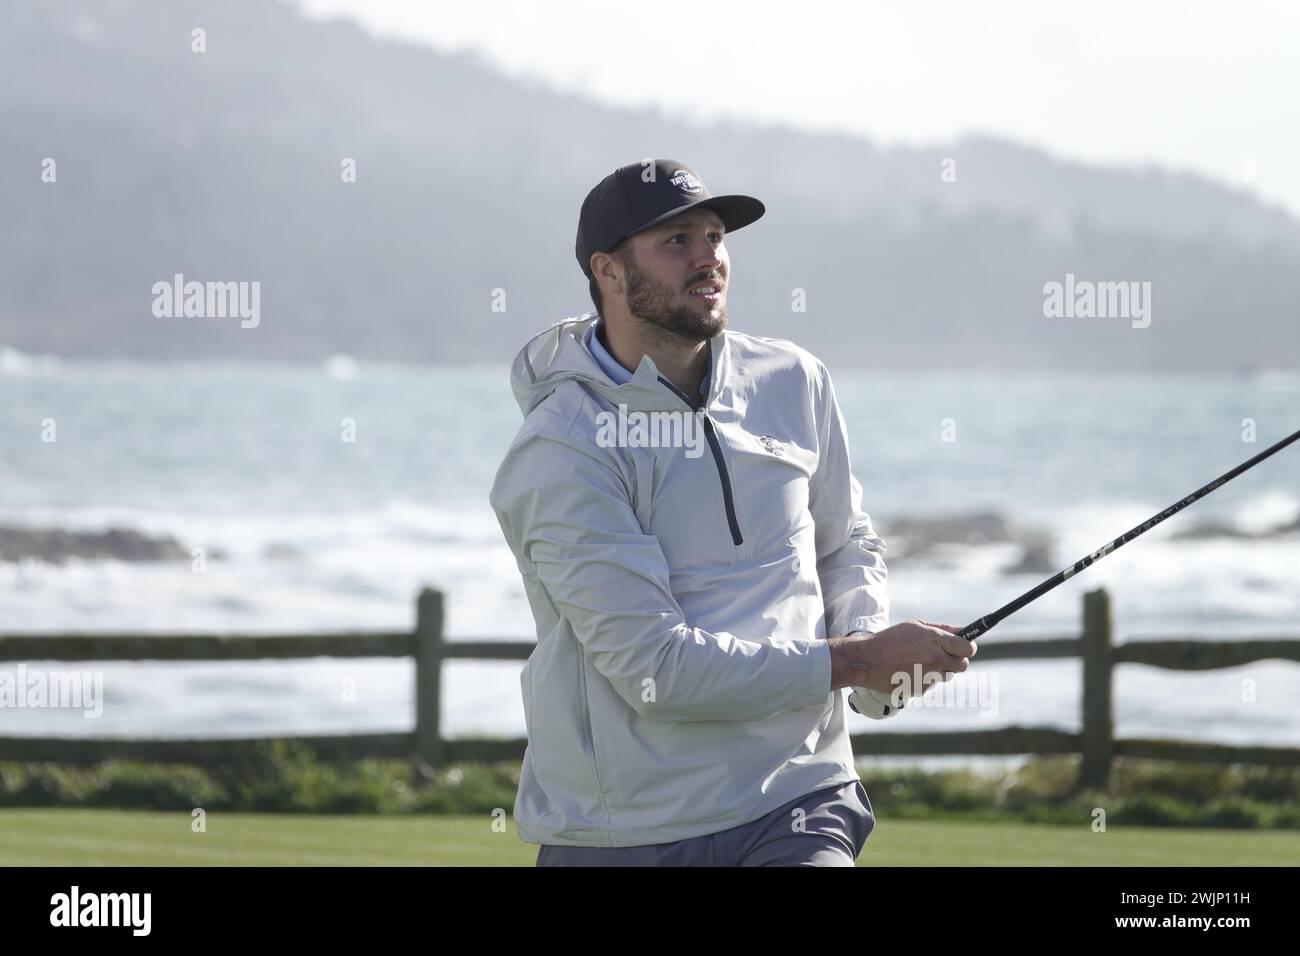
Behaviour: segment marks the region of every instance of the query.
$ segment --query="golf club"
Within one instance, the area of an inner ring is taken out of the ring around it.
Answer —
[[[1032,602],[1126,543],[1134,539],[1275,453],[1300,438],[1300,431],[1296,431],[1245,462],[1143,522],[1139,525],[998,609],[961,629],[957,634],[969,641],[985,633],[1004,619]]]
[[[1252,458],[1153,516],[1096,551],[1088,555],[990,614],[980,618],[958,631],[959,636],[971,641],[984,634],[997,624],[1112,552],[1270,456],[1300,438],[1300,429]],[[906,706],[893,695],[889,695],[866,688],[855,688],[849,698],[849,705],[855,712],[877,719],[888,716]]]

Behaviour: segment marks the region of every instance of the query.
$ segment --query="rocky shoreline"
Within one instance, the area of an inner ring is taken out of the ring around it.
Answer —
[[[99,532],[71,531],[56,528],[37,529],[0,526],[0,561],[13,562],[32,560],[60,565],[68,559],[117,560],[135,562],[152,562],[189,559],[191,554],[172,536],[153,537],[130,529],[114,528]]]
[[[1055,561],[1053,537],[1044,529],[1017,523],[996,512],[983,511],[940,515],[905,515],[876,522],[877,529],[887,542],[891,557],[912,560],[942,560],[943,549],[955,546],[1015,545],[1021,549],[1019,558],[1002,568],[1003,574],[1051,574],[1063,567]],[[112,528],[102,531],[85,531],[56,528],[24,528],[0,525],[0,562],[37,561],[60,565],[69,559],[150,562],[190,560],[190,550],[171,535],[151,535],[127,528]],[[1183,541],[1212,539],[1267,540],[1300,533],[1300,517],[1255,533],[1214,521],[1195,523],[1172,534],[1172,540]],[[299,557],[296,547],[278,542],[266,547],[266,557],[282,559]],[[214,559],[225,557],[221,551],[209,548],[206,557]]]

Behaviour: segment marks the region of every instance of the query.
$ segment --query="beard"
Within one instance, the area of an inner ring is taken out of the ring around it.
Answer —
[[[629,312],[643,323],[664,336],[692,342],[706,341],[718,335],[726,326],[727,316],[725,303],[720,304],[717,309],[702,312],[693,306],[676,304],[679,291],[647,277],[628,262],[627,289],[627,303]]]

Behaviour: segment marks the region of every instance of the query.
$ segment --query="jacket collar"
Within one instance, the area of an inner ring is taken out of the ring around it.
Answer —
[[[635,410],[681,410],[682,401],[677,392],[660,381],[660,373],[651,356],[645,355],[627,383],[617,385],[601,368],[584,341],[587,330],[595,325],[598,317],[594,311],[555,324],[534,336],[518,354],[513,365],[511,377],[516,398],[525,417],[563,381],[575,380],[602,396],[612,405],[623,404]],[[710,340],[710,370],[707,392],[701,407],[711,408],[725,396],[730,372],[728,333],[726,329]]]

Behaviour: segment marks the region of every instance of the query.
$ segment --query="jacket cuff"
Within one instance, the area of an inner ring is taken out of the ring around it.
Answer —
[[[809,706],[823,703],[831,692],[832,674],[832,665],[830,648],[827,640],[817,640],[806,641],[809,666],[803,670],[808,676],[807,698]]]

